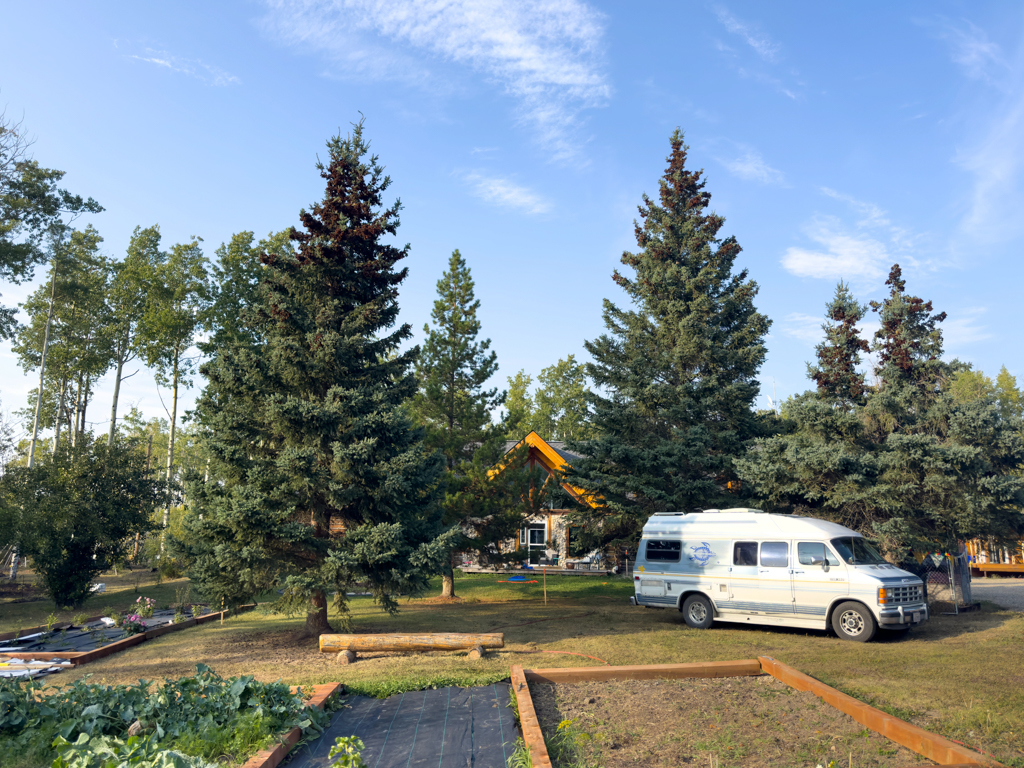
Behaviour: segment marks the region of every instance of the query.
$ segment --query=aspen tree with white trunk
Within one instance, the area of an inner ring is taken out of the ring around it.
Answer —
[[[189,354],[204,320],[210,289],[207,271],[207,261],[200,246],[201,238],[195,237],[189,242],[172,246],[154,267],[145,309],[138,327],[140,349],[147,364],[154,369],[157,384],[171,388],[171,405],[169,415],[169,442],[166,461],[167,504],[163,516],[163,527],[167,527],[170,517],[177,413],[179,390],[181,386],[189,387],[199,356]]]

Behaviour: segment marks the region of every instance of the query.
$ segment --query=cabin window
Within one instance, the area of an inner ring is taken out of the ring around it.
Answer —
[[[675,562],[680,562],[682,545],[681,541],[655,540],[648,540],[646,547],[646,561]]]
[[[546,525],[542,523],[537,524],[531,524],[521,529],[520,536],[520,544],[524,546],[537,547],[546,546]]]
[[[788,542],[763,542],[761,545],[761,558],[760,562],[762,567],[788,567],[789,563],[788,548]]]
[[[741,566],[756,566],[757,562],[757,542],[736,542],[734,545],[734,565]]]
[[[826,563],[830,566],[840,565],[840,561],[823,542],[798,542],[798,562],[802,565],[822,565]]]

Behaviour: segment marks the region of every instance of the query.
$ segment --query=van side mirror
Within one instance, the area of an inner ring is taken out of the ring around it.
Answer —
[[[830,567],[827,561],[828,560],[823,560],[822,564],[822,568],[823,572],[828,572]]]

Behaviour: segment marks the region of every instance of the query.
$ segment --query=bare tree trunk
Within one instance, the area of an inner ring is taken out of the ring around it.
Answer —
[[[441,598],[455,598],[454,568],[453,567],[454,553],[448,556],[449,558],[441,575],[442,577],[442,589]]]
[[[85,391],[81,411],[81,425],[80,430],[84,440],[87,424],[86,415],[91,395],[91,377],[86,376],[85,381]]]
[[[170,515],[172,503],[171,492],[174,447],[176,434],[176,414],[178,395],[178,366],[179,356],[177,352],[175,354],[173,370],[172,405],[166,471],[166,480],[168,495],[167,505],[163,517],[163,526],[164,530],[161,534],[161,552],[163,552],[165,544],[166,529],[169,525]]]
[[[56,421],[53,442],[53,452],[55,453],[58,447],[64,407],[64,401],[67,382],[66,378],[62,380],[56,407]]]
[[[149,478],[150,474],[152,457],[153,435],[151,432],[148,439],[147,453],[146,476]],[[137,560],[141,542],[141,533],[136,533],[133,555],[133,560]]]
[[[120,387],[124,363],[123,355],[119,354],[115,379],[115,384],[108,437],[108,446],[111,446],[114,440],[116,425],[117,411]]]
[[[54,268],[51,283],[51,294],[48,307],[48,311],[41,356],[39,385],[28,458],[28,467],[33,468],[43,396],[45,366],[54,307],[56,282],[56,261],[54,261]],[[13,579],[16,575],[17,551],[15,557],[14,574]]]
[[[81,407],[82,393],[82,384],[83,374],[79,373],[76,396],[74,415],[74,421],[72,429],[71,444],[72,448],[76,447],[78,434],[79,416]],[[69,419],[69,425],[71,420]]]
[[[321,634],[334,632],[328,621],[328,609],[327,596],[325,590],[317,590],[312,597],[312,608],[307,614],[305,628],[308,634],[317,636]]]

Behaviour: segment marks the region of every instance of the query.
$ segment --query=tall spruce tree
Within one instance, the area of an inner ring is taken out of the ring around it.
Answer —
[[[484,385],[498,369],[496,352],[490,351],[490,339],[478,340],[481,325],[476,313],[481,303],[475,297],[475,285],[469,268],[459,251],[455,249],[450,258],[448,267],[437,284],[437,296],[430,316],[434,326],[424,325],[426,337],[416,368],[419,390],[411,405],[418,419],[427,428],[427,446],[442,451],[449,469],[454,469],[462,460],[470,459],[477,446],[492,432],[491,411],[504,404],[506,393],[495,388],[485,389]]]
[[[870,352],[869,344],[860,337],[856,324],[862,320],[867,308],[855,301],[846,283],[839,282],[833,299],[827,307],[826,322],[822,327],[826,337],[816,348],[817,366],[808,365],[808,375],[817,385],[819,394],[847,411],[864,402],[866,387],[863,373],[858,370],[861,360],[860,354]]]
[[[866,389],[863,401],[850,400],[848,389],[825,386],[788,400],[783,409],[783,434],[762,440],[736,465],[741,478],[755,490],[761,504],[771,511],[806,514],[836,521],[877,540],[894,562],[906,557],[908,549],[950,548],[959,540],[978,536],[1015,539],[1024,528],[1024,481],[1018,473],[1024,458],[1021,414],[1004,409],[994,388],[974,387],[963,363],[942,361],[941,323],[945,313],[933,314],[931,303],[907,294],[899,265],[894,265],[889,277],[890,294],[884,301],[871,304],[882,320],[873,349],[879,354],[878,387]],[[863,348],[840,330],[833,345],[842,347],[824,358],[841,363],[827,381],[843,381],[847,370],[843,349]],[[829,317],[834,321],[836,301],[829,305]]]
[[[478,340],[481,325],[476,313],[481,303],[475,297],[475,287],[470,268],[456,249],[450,257],[448,268],[437,283],[437,295],[431,315],[432,325],[423,326],[426,337],[416,368],[419,390],[410,405],[414,418],[426,428],[426,446],[442,452],[448,470],[443,505],[445,526],[459,526],[458,550],[489,548],[495,537],[490,527],[508,528],[508,519],[517,502],[513,501],[505,510],[483,512],[481,504],[501,505],[502,495],[497,493],[499,485],[488,489],[486,468],[499,457],[504,429],[501,424],[492,423],[491,412],[504,403],[506,393],[495,388],[484,389],[485,382],[498,370],[496,353],[490,350],[490,339]],[[451,558],[442,569],[442,597],[455,597],[454,570]],[[476,453],[490,457],[490,462],[473,461]],[[478,523],[471,528],[466,522],[471,519]]]
[[[304,230],[290,232],[298,252],[266,253],[258,303],[244,312],[253,340],[230,340],[201,371],[210,380],[197,406],[209,434],[207,444],[217,482],[205,483],[194,476],[188,486],[192,504],[183,545],[191,562],[191,576],[207,595],[236,603],[272,588],[284,589],[280,609],[305,611],[309,633],[329,632],[327,592],[333,590],[346,623],[346,591],[356,579],[366,583],[380,606],[396,611],[398,594],[419,591],[447,558],[454,534],[443,531],[436,496],[444,459],[423,449],[422,431],[411,424],[403,404],[416,392],[416,382],[411,370],[419,348],[400,349],[411,334],[409,325],[396,326],[398,290],[408,271],[395,267],[409,252],[386,243],[398,231],[400,202],[384,209],[381,197],[391,183],[365,139],[361,122],[348,137],[337,136],[328,142],[329,162],[316,164],[327,185],[324,198],[299,216]]]
[[[710,200],[701,172],[686,170],[687,148],[678,129],[672,136],[667,170],[660,182],[659,202],[644,196],[635,230],[640,252],[623,254],[622,263],[636,272],[633,278],[615,271],[613,280],[624,290],[634,309],[626,310],[605,299],[603,314],[608,333],[585,345],[594,360],[586,371],[601,393],[592,395],[597,439],[570,442],[568,447],[587,457],[567,470],[566,480],[604,500],[597,510],[577,513],[595,543],[634,542],[649,514],[665,510],[688,510],[735,503],[726,486],[734,478],[733,461],[762,429],[752,406],[760,388],[755,377],[766,353],[764,339],[771,322],[753,307],[758,288],[745,271],[732,272],[741,249],[734,237],[718,237],[725,219],[709,210]]]

